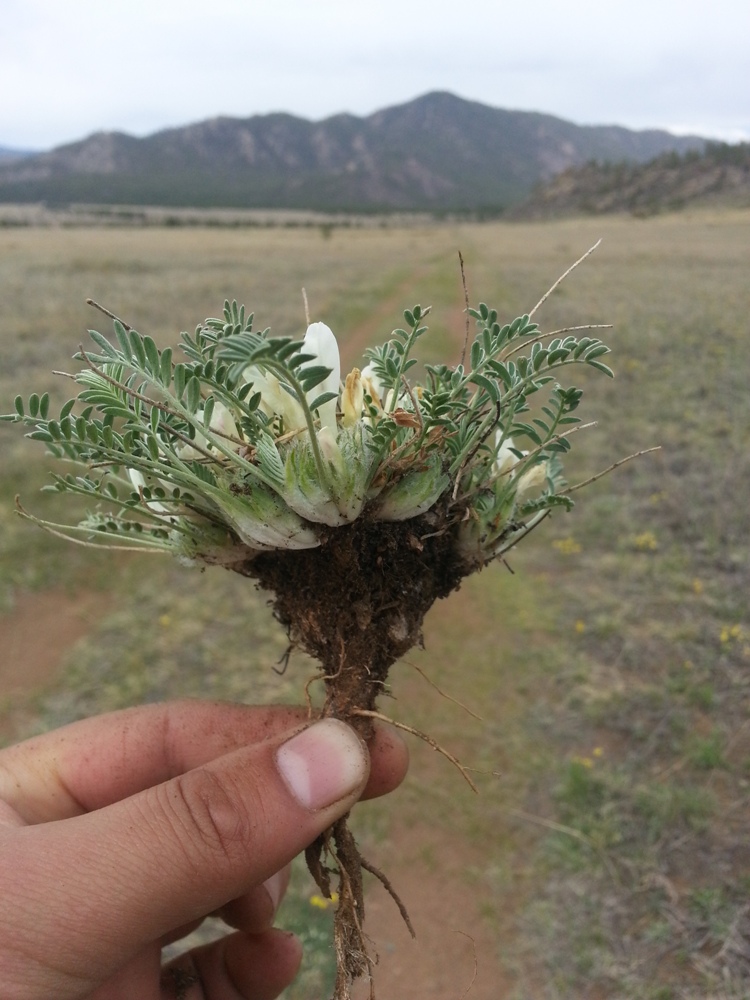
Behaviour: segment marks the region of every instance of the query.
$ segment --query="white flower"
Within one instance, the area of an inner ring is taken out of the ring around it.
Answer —
[[[301,430],[307,426],[303,407],[297,399],[283,388],[278,378],[270,371],[263,372],[259,367],[253,365],[246,368],[243,372],[244,381],[253,385],[252,393],[261,392],[261,400],[258,408],[271,420],[277,415],[281,417],[285,433]]]
[[[243,377],[245,384],[252,383],[254,392],[261,392],[259,408],[270,420],[279,415],[282,421],[284,433],[300,431],[307,427],[303,406],[295,396],[285,389],[276,375],[255,365],[244,368]],[[318,385],[306,394],[307,403],[311,403],[318,396],[326,392],[335,392],[338,398],[340,383],[340,359],[338,347],[334,334],[327,325],[319,322],[309,325],[303,341],[302,353],[314,355],[314,359],[303,365],[303,369],[321,365],[331,369],[330,374]],[[319,408],[321,426],[328,426],[335,430],[337,399],[331,399]]]
[[[372,363],[370,363],[361,370],[361,377],[364,390],[371,398],[373,402],[379,409],[383,409],[383,404],[382,400],[383,392],[383,387],[381,381],[374,371]]]
[[[339,476],[345,471],[342,453],[337,443],[337,439],[336,430],[325,424],[316,435],[322,456],[333,468]]]
[[[303,343],[303,353],[315,354],[315,359],[302,367],[312,367],[320,364],[332,370],[323,381],[307,394],[308,402],[312,402],[315,397],[326,392],[333,392],[338,397],[340,387],[341,375],[339,350],[335,336],[330,328],[322,322],[317,322],[308,326]],[[336,421],[337,399],[331,399],[319,408],[321,427],[330,427],[335,433]]]
[[[529,469],[519,478],[517,488],[516,497],[519,499],[536,488],[543,486],[546,481],[547,475],[547,462],[542,462],[533,466]]]
[[[512,438],[508,437],[502,440],[503,431],[499,429],[496,433],[496,445],[502,441],[493,461],[496,481],[509,478],[499,484],[501,489],[505,486],[508,480],[515,480],[518,466],[523,462],[516,452],[520,451],[515,446]],[[540,462],[530,467],[523,473],[515,484],[514,494],[516,499],[520,499],[525,495],[544,484],[546,480],[548,471],[547,462]],[[520,456],[524,457],[529,453],[522,451]]]
[[[209,426],[209,430],[217,433],[219,437],[235,436],[237,431],[235,420],[230,410],[219,401],[216,401],[213,410]],[[194,445],[182,445],[177,448],[177,453],[182,460],[200,459],[203,451],[211,451],[212,445],[203,433],[197,430],[194,440]],[[203,421],[203,408],[199,407],[196,413],[196,420]],[[229,445],[232,443],[225,440],[225,444]],[[235,450],[239,446],[233,445]]]
[[[343,427],[352,427],[362,418],[364,403],[364,389],[363,380],[359,369],[355,368],[346,376],[345,385],[341,397],[342,418],[341,422]]]
[[[150,483],[142,473],[135,469],[127,468],[127,474],[137,493],[142,497],[142,492],[144,488],[150,487]],[[153,513],[161,515],[169,515],[173,513],[167,506],[155,500],[147,501],[142,499],[144,506]]]
[[[515,446],[512,438],[508,437],[503,440],[503,432],[500,428],[496,433],[495,442],[499,447],[494,459],[494,466],[495,474],[498,479],[507,475],[513,476],[513,471],[519,460],[518,456],[513,452]]]

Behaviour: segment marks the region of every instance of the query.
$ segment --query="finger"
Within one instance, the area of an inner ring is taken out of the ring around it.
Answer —
[[[236,934],[181,956],[164,969],[162,976],[162,996],[173,1000],[178,987],[184,1000],[274,1000],[292,982],[298,971],[302,955],[301,944],[296,937],[288,932],[273,929],[258,935]]]
[[[261,885],[254,887],[244,895],[231,901],[212,914],[225,922],[229,926],[246,933],[259,934],[271,928],[280,903],[286,892],[290,880],[291,866],[287,865]],[[202,921],[195,921],[174,930],[160,940],[163,947],[186,936],[198,927]]]
[[[29,824],[76,816],[102,807],[209,762],[236,749],[280,735],[307,720],[307,710],[289,706],[254,707],[203,701],[180,701],[125,710],[78,722],[9,748],[0,752],[0,797],[16,809]],[[363,798],[386,794],[402,781],[408,765],[408,750],[394,730],[377,726],[371,748],[372,770]]]
[[[22,816],[9,804],[0,799],[0,827],[17,827],[26,825]]]
[[[0,754],[0,798],[16,806],[30,823],[61,819],[97,809],[169,779],[250,743],[258,743],[302,724],[308,716],[304,709],[289,707],[249,707],[227,703],[184,700],[128,709],[83,720],[3,750]]]
[[[13,868],[3,875],[4,900],[11,904],[0,912],[0,937],[11,951],[26,953],[29,941],[38,941],[47,966],[74,977],[84,975],[102,980],[145,945],[249,892],[281,869],[356,801],[368,778],[368,757],[363,745],[352,729],[335,719],[323,719],[291,736],[241,749],[127,799],[83,816],[6,831],[6,840],[13,836]]]
[[[244,895],[231,901],[219,910],[217,915],[230,926],[247,933],[258,934],[270,928],[273,924],[276,913],[288,887],[290,876],[290,866],[286,865],[281,871],[274,874],[261,885],[254,888]]]

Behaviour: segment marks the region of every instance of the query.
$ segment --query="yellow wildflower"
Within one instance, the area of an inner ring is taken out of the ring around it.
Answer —
[[[638,551],[655,551],[658,547],[657,539],[651,531],[646,531],[633,537],[633,544]]]
[[[317,894],[312,895],[309,899],[310,906],[324,910],[325,910],[334,905],[338,902],[338,893],[334,892],[329,899]]]
[[[557,539],[552,542],[552,546],[563,555],[570,555],[579,553],[581,550],[581,545],[571,536],[561,539]]]

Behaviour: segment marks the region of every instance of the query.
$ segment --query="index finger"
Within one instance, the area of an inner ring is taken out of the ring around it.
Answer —
[[[219,702],[182,700],[133,708],[83,720],[0,751],[0,798],[10,804],[28,824],[67,818],[101,808],[209,762],[239,748],[268,740],[307,722],[307,709],[291,706],[248,706]],[[363,797],[383,794],[398,785],[406,772],[408,753],[399,736],[380,730],[371,748],[373,770]]]

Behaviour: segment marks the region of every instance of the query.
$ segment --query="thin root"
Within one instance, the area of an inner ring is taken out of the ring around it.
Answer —
[[[308,718],[312,718],[314,711],[310,694],[310,688],[312,684],[318,681],[322,681],[326,682],[336,680],[340,675],[343,668],[343,662],[335,674],[327,674],[324,672],[320,672],[309,678],[305,685],[304,691],[308,713]]]
[[[395,720],[376,711],[361,709],[354,709],[351,714],[377,719],[416,736],[421,739],[446,758],[457,768],[474,792],[478,794],[478,789],[469,775],[466,769],[459,760],[427,734],[413,727]]]
[[[475,939],[465,932],[458,930],[457,933],[467,938],[471,941],[473,950],[473,959],[474,967],[472,979],[467,987],[461,995],[461,1000],[469,994],[473,987],[478,974],[478,964],[476,943]]]
[[[484,721],[481,716],[476,713],[462,702],[445,692],[429,677],[425,671],[416,664],[411,661],[406,660],[405,662],[419,672],[422,677],[444,698],[455,704],[466,712],[475,719],[481,722]]]
[[[416,934],[405,906],[387,876],[375,866],[368,862],[364,858],[360,858],[361,867],[373,875],[380,881],[395,903],[412,937],[416,939]]]

